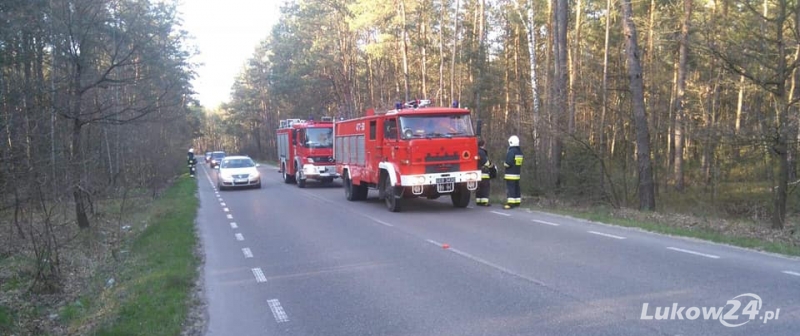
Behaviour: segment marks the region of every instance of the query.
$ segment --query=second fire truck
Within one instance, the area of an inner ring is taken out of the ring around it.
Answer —
[[[457,108],[457,103],[452,107],[428,107],[430,101],[424,100],[395,105],[395,109],[380,113],[369,109],[365,117],[335,122],[335,145],[336,171],[342,178],[347,199],[353,201],[366,199],[369,189],[377,189],[379,198],[384,200],[389,211],[396,212],[401,210],[403,201],[408,198],[423,197],[435,199],[443,195],[449,195],[454,206],[460,208],[467,207],[471,199],[471,192],[477,188],[482,173],[477,168],[478,152],[477,139],[473,130],[469,109]]]
[[[333,123],[331,117],[323,117],[321,121],[293,119],[281,120],[277,133],[277,141],[279,169],[285,183],[296,183],[298,187],[305,188],[307,180],[313,180],[328,184],[340,176],[335,172],[335,164],[333,154]]]

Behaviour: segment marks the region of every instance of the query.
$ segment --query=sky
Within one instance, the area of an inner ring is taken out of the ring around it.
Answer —
[[[213,108],[229,99],[230,91],[236,77],[255,50],[260,41],[267,37],[279,17],[279,10],[282,0],[180,0],[179,7],[183,21],[183,28],[193,37],[189,42],[197,47],[199,53],[192,61],[201,64],[197,70],[197,77],[192,84],[197,93],[195,97],[206,107]]]

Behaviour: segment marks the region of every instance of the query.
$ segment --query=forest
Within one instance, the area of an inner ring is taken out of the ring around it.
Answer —
[[[7,334],[8,311],[20,321],[21,329],[34,334],[54,334],[31,316],[47,311],[36,306],[43,302],[56,303],[60,293],[75,294],[77,288],[89,282],[100,267],[120,258],[124,251],[121,243],[142,205],[152,202],[177,176],[186,172],[186,154],[193,138],[199,135],[202,110],[194,100],[190,82],[194,76],[194,66],[189,62],[193,52],[187,42],[175,6],[164,2],[123,0],[0,0],[0,192],[0,334]]]
[[[798,213],[798,122],[800,35],[798,2],[785,0],[739,1],[654,0],[634,2],[627,0],[394,0],[340,0],[296,1],[285,2],[279,23],[264,37],[235,81],[229,102],[204,115],[202,146],[228,149],[275,161],[275,130],[280,119],[331,116],[349,118],[363,115],[365,108],[391,109],[395,102],[429,98],[439,107],[458,101],[484,123],[483,136],[495,161],[503,157],[510,134],[518,135],[527,158],[522,185],[531,202],[556,199],[563,203],[741,219],[775,230],[786,230]]]

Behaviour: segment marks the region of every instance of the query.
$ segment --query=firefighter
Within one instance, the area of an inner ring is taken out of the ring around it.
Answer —
[[[194,177],[195,173],[195,166],[197,162],[197,161],[194,155],[194,149],[190,148],[187,154],[187,162],[189,170],[190,177]]]
[[[492,206],[489,202],[490,188],[490,180],[492,177],[489,173],[493,166],[489,159],[487,150],[485,148],[485,141],[481,138],[478,142],[479,148],[478,152],[479,154],[479,160],[478,164],[481,171],[481,180],[478,185],[478,189],[476,191],[476,205],[481,206]]]
[[[508,138],[509,147],[504,164],[505,170],[504,178],[506,182],[507,196],[507,201],[503,209],[509,209],[521,206],[521,193],[520,186],[521,168],[523,161],[523,154],[519,145],[519,139],[515,134]]]

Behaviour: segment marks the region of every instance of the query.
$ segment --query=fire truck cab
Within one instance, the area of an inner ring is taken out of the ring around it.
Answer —
[[[323,117],[320,121],[293,119],[281,120],[277,132],[277,141],[279,166],[279,171],[283,176],[284,183],[296,183],[298,187],[305,188],[307,180],[313,180],[328,184],[340,176],[335,172],[335,164],[333,154],[333,120],[329,117]]]
[[[454,206],[460,208],[467,207],[471,199],[471,192],[477,188],[482,173],[478,169],[478,146],[468,109],[458,108],[456,103],[451,107],[428,107],[430,100],[416,100],[405,104],[397,103],[395,109],[380,113],[370,109],[364,117],[334,122],[335,138],[334,155],[336,159],[336,171],[342,177],[346,198],[351,201],[365,200],[370,189],[378,190],[378,198],[384,200],[389,211],[396,212],[401,210],[404,199],[422,197],[433,199],[449,194]]]

